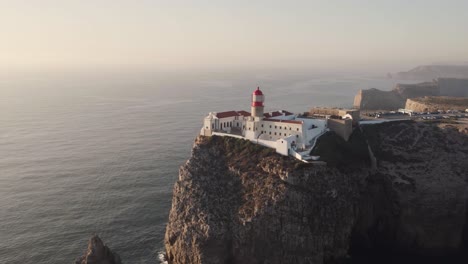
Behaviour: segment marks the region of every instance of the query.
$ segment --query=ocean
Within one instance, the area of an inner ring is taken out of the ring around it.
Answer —
[[[210,111],[249,110],[250,93],[259,85],[266,95],[266,111],[283,109],[298,113],[306,111],[313,106],[328,106],[351,107],[357,90],[375,87],[389,91],[396,82],[379,75],[350,73],[264,71],[252,71],[178,73],[172,72],[128,71],[25,73],[3,74],[0,79],[0,263],[42,264],[71,263],[85,251],[87,240],[94,234],[98,234],[111,249],[117,252],[125,263],[158,263],[157,254],[163,250],[163,238],[171,203],[172,188],[178,176],[178,168],[189,158],[193,141],[201,127],[203,117]]]

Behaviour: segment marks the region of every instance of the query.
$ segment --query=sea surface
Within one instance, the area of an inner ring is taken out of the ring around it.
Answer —
[[[249,110],[250,93],[259,85],[266,96],[266,111],[282,109],[300,113],[313,106],[352,106],[354,96],[358,90],[373,87],[390,90],[396,82],[378,75],[350,73],[259,71],[208,72],[188,73],[137,71],[122,72],[114,71],[93,72],[7,73],[0,74],[0,263],[19,264],[71,263],[86,250],[86,242],[95,232],[115,251],[119,253],[125,263],[158,263],[157,255],[163,248],[163,238],[171,202],[172,187],[178,176],[178,168],[189,158],[193,141],[200,129],[203,117],[210,111]]]

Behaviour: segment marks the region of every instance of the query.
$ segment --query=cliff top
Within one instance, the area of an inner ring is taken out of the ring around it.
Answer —
[[[468,108],[468,98],[460,97],[437,96],[436,96],[427,96],[423,97],[413,98],[410,100],[415,101],[421,103],[427,104],[448,105],[459,106]]]

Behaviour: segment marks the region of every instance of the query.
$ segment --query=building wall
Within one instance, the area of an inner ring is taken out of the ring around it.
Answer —
[[[296,137],[292,135],[293,136],[285,137],[287,138],[278,139],[276,142],[276,152],[282,155],[288,156],[289,155],[289,151],[291,148],[291,144],[296,141]]]
[[[309,145],[309,141],[321,133],[327,126],[327,120],[311,119],[297,119],[298,122],[291,122],[285,119],[279,120],[265,120],[257,121],[252,117],[237,116],[221,118],[217,117],[211,114],[205,118],[200,134],[206,136],[216,135],[229,136],[248,139],[253,142],[259,144],[275,149],[279,153],[283,155],[288,155],[293,142],[299,148],[304,148]],[[242,134],[232,135],[231,127],[239,128]]]
[[[360,120],[360,111],[355,109],[341,109],[343,110],[339,110],[338,113],[339,116],[343,117],[348,114],[352,116],[353,121],[356,122]]]
[[[352,120],[348,119],[328,119],[328,128],[333,131],[347,141],[349,138],[352,132]]]
[[[321,133],[327,128],[327,120],[323,119],[319,119],[301,118],[296,119],[302,121],[303,121],[304,125],[304,137],[305,135],[304,142],[308,145],[309,145],[311,140]]]
[[[343,117],[348,114],[352,116],[353,122],[355,125],[360,119],[360,110],[356,109],[348,109],[332,108],[328,108],[316,107],[310,109],[309,113],[313,115],[315,114],[318,115],[322,115],[326,116],[327,115],[331,115]]]
[[[230,132],[231,128],[232,127],[236,125],[235,122],[235,117],[233,116],[234,117],[219,118],[218,124],[219,124],[217,129],[225,131]]]
[[[296,136],[295,142],[298,144],[303,144],[303,125],[301,124],[286,123],[282,122],[267,121],[263,121],[259,123],[259,129],[261,134],[260,139],[271,140],[277,141],[276,140],[290,136]]]

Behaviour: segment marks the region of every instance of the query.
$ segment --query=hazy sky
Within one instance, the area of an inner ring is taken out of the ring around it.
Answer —
[[[420,64],[444,61],[468,61],[468,1],[401,0],[381,1],[376,0],[276,1],[234,0],[230,1],[212,0],[208,1],[106,0],[0,0],[0,67],[57,67],[118,66],[190,67],[243,66],[253,65],[280,66],[301,65],[314,66],[355,65],[359,66]]]

